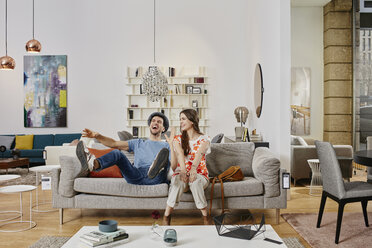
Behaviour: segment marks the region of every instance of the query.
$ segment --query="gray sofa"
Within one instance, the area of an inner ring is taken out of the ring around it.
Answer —
[[[308,145],[303,145],[296,143],[291,143],[291,176],[294,180],[294,186],[296,186],[296,181],[300,179],[307,179],[311,178],[311,169],[307,161],[309,159],[317,159],[318,157],[315,145],[314,145],[314,140],[309,138],[305,140]],[[349,181],[352,176],[352,172],[353,168],[352,166],[353,150],[352,146],[348,145],[335,145],[333,146],[337,156],[343,158],[339,160],[343,178]]]
[[[254,143],[243,143],[211,144],[211,153],[207,155],[207,166],[211,177],[219,174],[232,165],[240,165],[245,176],[243,181],[224,183],[225,207],[231,209],[276,209],[277,222],[279,222],[280,209],[286,208],[287,200],[287,192],[281,185],[281,174],[286,171],[280,168],[280,161],[272,154],[268,148],[260,148],[254,149]],[[63,209],[68,208],[122,209],[165,209],[169,186],[167,183],[149,186],[128,184],[123,178],[87,178],[87,172],[82,170],[80,163],[76,157],[60,156],[61,169],[55,169],[52,173],[52,182],[53,208],[60,208],[60,224],[63,224]],[[196,209],[191,193],[184,193],[177,209]],[[221,198],[220,184],[216,184],[214,189],[213,208],[221,209]],[[210,200],[210,192],[211,184],[205,191],[207,199]]]

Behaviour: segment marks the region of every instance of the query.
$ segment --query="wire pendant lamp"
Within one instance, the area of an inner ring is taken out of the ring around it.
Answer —
[[[27,52],[34,53],[39,53],[41,50],[41,44],[38,40],[34,39],[34,0],[33,1],[33,38],[27,42],[25,47]]]
[[[143,75],[142,80],[142,89],[145,95],[149,96],[150,101],[152,102],[156,102],[160,101],[160,99],[166,96],[168,92],[168,84],[166,76],[159,70],[157,66],[153,65],[155,66],[150,66],[148,71]],[[154,0],[154,64],[156,63],[155,54],[155,45],[156,21],[155,14],[156,0]]]
[[[7,49],[7,0],[5,2],[5,42],[6,52],[6,56],[1,57],[0,60],[0,70],[14,70],[15,66],[15,61],[12,57],[8,56]]]

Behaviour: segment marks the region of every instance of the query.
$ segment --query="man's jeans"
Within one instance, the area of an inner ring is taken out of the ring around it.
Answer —
[[[167,182],[167,174],[169,166],[169,162],[167,167],[159,173],[156,177],[152,179],[148,178],[147,174],[150,167],[139,167],[141,168],[134,167],[125,155],[121,151],[116,149],[97,159],[102,167],[96,171],[100,171],[113,165],[117,165],[120,170],[122,175],[128,183],[132,184],[143,185],[153,185]]]

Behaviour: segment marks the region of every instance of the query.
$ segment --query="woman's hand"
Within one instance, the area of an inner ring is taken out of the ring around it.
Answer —
[[[91,130],[87,128],[85,128],[82,133],[82,137],[95,138],[97,137],[98,133]]]
[[[171,127],[171,132],[169,138],[165,133],[165,136],[166,140],[170,147],[174,146],[173,145],[173,142],[176,130],[175,131],[175,127]]]
[[[181,179],[184,183],[188,183],[189,179],[188,175],[187,174],[186,170],[182,170],[181,168],[180,175]]]
[[[192,166],[190,171],[189,172],[189,180],[191,183],[195,181],[196,180],[197,172],[196,168]]]

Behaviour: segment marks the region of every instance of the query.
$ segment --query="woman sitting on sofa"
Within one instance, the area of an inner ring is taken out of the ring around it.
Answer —
[[[173,165],[172,169],[174,172],[172,178],[168,196],[167,204],[163,219],[163,225],[170,225],[171,214],[175,206],[177,206],[181,196],[187,187],[189,187],[192,193],[197,208],[201,210],[203,217],[204,224],[209,224],[207,209],[207,201],[203,190],[208,186],[209,182],[208,173],[205,156],[210,146],[210,138],[202,133],[199,128],[199,120],[197,112],[192,109],[187,109],[180,112],[180,123],[181,135],[175,136],[173,142],[172,157],[176,157],[178,163]]]

